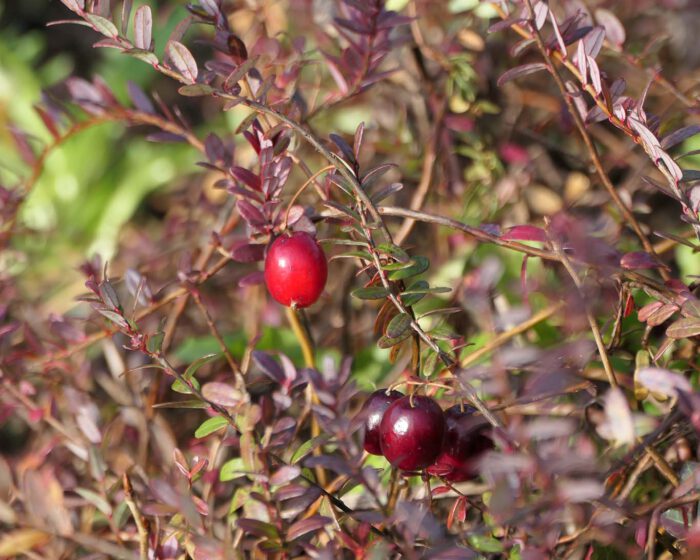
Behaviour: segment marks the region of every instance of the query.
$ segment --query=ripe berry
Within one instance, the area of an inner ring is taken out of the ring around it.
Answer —
[[[442,451],[433,465],[426,470],[430,473],[452,482],[457,482],[472,479],[478,474],[478,463],[481,457],[485,452],[493,447],[493,441],[489,435],[489,426],[482,417],[475,414],[476,410],[468,406],[461,410],[460,405],[455,405],[444,412],[446,427]]]
[[[402,393],[393,390],[388,392],[383,389],[374,392],[369,396],[363,407],[363,414],[365,415],[364,434],[364,448],[368,453],[376,455],[382,455],[379,438],[379,426],[386,410],[392,403],[404,396]]]
[[[327,277],[327,261],[323,251],[313,236],[305,232],[296,232],[289,235],[282,235],[273,241],[267,252],[264,275],[267,288],[274,299],[285,306],[302,308],[310,306],[318,299],[324,288]]]
[[[418,470],[432,464],[440,453],[445,427],[445,421],[443,413],[440,407],[432,398],[424,396],[405,396],[391,404],[385,412],[380,425],[379,431],[381,452],[393,466],[403,470]]]

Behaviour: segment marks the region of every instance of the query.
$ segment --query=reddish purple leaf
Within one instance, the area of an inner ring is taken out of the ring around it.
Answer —
[[[35,105],[34,109],[40,117],[49,132],[50,132],[54,139],[58,139],[60,137],[60,133],[58,129],[58,123],[56,117],[47,110],[42,107],[38,105]]]
[[[150,7],[147,5],[143,5],[135,11],[134,20],[134,44],[137,48],[151,51],[152,33],[152,15]]]
[[[605,28],[605,36],[610,42],[618,46],[622,46],[626,39],[626,35],[624,27],[618,18],[610,10],[600,8],[602,9],[596,9],[595,13],[596,21]]]
[[[267,221],[261,211],[252,204],[246,200],[237,200],[237,206],[239,211],[244,220],[253,227],[260,227],[266,225]]]
[[[536,226],[528,225],[518,225],[507,229],[501,236],[502,239],[511,240],[519,240],[528,241],[547,242],[547,235],[544,229]]]
[[[622,268],[630,270],[641,269],[650,269],[663,267],[663,264],[659,263],[657,259],[648,253],[639,251],[641,252],[635,252],[625,253],[620,260],[620,264]]]
[[[515,25],[519,25],[527,22],[527,19],[520,17],[515,17],[500,21],[490,26],[488,30],[489,33],[495,33],[509,28]]]
[[[654,311],[649,315],[647,320],[647,324],[651,326],[657,326],[662,324],[674,314],[678,311],[678,306],[674,304],[663,304]]]
[[[474,119],[463,115],[453,114],[445,116],[444,120],[445,126],[451,130],[457,132],[465,133],[466,132],[471,132],[474,128],[475,124]]]
[[[638,320],[641,322],[646,322],[651,315],[652,314],[664,305],[662,302],[656,301],[645,305],[638,311]]]
[[[221,382],[208,382],[203,385],[201,389],[202,393],[207,400],[224,407],[234,407],[240,403],[244,399],[240,391],[232,386]]]
[[[639,370],[635,375],[635,379],[650,391],[661,393],[673,397],[677,396],[679,390],[685,392],[692,392],[692,387],[690,383],[686,378],[679,374],[662,368],[652,367],[646,367]]]
[[[166,47],[167,54],[174,67],[182,76],[186,83],[195,83],[198,75],[197,63],[187,47],[178,41],[171,40]]]
[[[605,28],[601,26],[596,26],[583,38],[584,44],[584,50],[587,55],[595,59],[602,47],[605,37]]]
[[[84,0],[61,0],[63,4],[67,7],[72,11],[79,14],[84,10],[85,6]]]
[[[295,479],[301,474],[301,470],[299,467],[292,465],[285,465],[278,469],[270,478],[270,484],[277,486],[288,483]]]
[[[236,525],[245,532],[260,537],[274,539],[278,538],[278,533],[276,527],[271,524],[254,519],[242,518],[237,520]]]
[[[263,260],[266,245],[260,244],[250,244],[246,243],[232,248],[231,253],[231,258],[238,262],[247,263],[258,262]]]
[[[248,186],[253,190],[260,191],[261,187],[260,177],[256,175],[247,169],[238,166],[234,166],[231,168],[231,172],[234,176],[237,179]]]
[[[238,282],[238,286],[242,288],[259,285],[264,283],[264,273],[261,271],[256,271],[242,277]]]

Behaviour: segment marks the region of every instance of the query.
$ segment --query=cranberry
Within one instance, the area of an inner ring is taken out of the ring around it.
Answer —
[[[446,427],[442,451],[433,465],[426,470],[430,473],[452,482],[457,482],[472,479],[478,474],[478,463],[481,457],[485,452],[493,447],[493,441],[489,435],[490,427],[481,416],[475,414],[476,410],[470,407],[464,407],[463,411],[458,404],[444,411]]]
[[[274,299],[285,306],[302,308],[310,306],[318,299],[324,288],[327,277],[327,261],[323,251],[313,236],[304,232],[296,232],[289,235],[282,235],[273,241],[267,252],[264,275],[267,288]]]
[[[390,405],[395,401],[403,397],[402,393],[393,390],[388,392],[382,389],[372,393],[365,402],[363,409],[363,414],[365,415],[364,434],[364,448],[368,453],[376,455],[382,455],[379,437],[379,427],[385,412]]]
[[[391,404],[384,414],[379,428],[380,444],[382,453],[393,466],[403,470],[418,470],[432,464],[440,453],[445,427],[445,421],[443,413],[440,407],[432,398],[424,396],[405,396]]]

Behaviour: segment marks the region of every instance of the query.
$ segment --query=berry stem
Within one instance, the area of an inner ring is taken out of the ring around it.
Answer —
[[[287,316],[291,327],[300,345],[304,360],[305,366],[311,368],[315,368],[314,346],[307,330],[303,326],[299,316],[300,310],[291,307],[287,308]]]
[[[309,331],[305,328],[300,320],[300,314],[303,312],[293,307],[287,307],[287,316],[291,327],[301,347],[306,367],[311,368],[315,368],[314,346]],[[310,411],[311,425],[311,435],[314,438],[320,435],[320,427],[311,409],[311,405],[319,403],[319,399],[314,390],[313,385],[309,383],[306,389],[307,406]],[[318,481],[321,486],[325,487],[327,483],[325,472],[322,467],[316,466],[315,471]],[[321,447],[317,447],[312,454],[319,455],[323,452]]]

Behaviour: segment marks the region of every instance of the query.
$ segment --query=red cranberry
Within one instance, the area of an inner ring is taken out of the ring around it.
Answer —
[[[327,277],[327,261],[323,251],[313,236],[304,232],[296,232],[289,235],[284,234],[275,239],[268,249],[266,258],[264,275],[267,288],[274,299],[285,306],[294,306],[300,308],[311,306],[318,299],[324,288]]]
[[[484,453],[493,447],[493,441],[489,435],[490,427],[481,416],[475,414],[476,410],[471,407],[465,407],[463,411],[458,404],[448,409],[444,413],[446,428],[442,451],[433,465],[426,470],[430,473],[452,482],[457,482],[471,479],[478,475],[478,463]]]
[[[440,452],[445,428],[445,421],[443,413],[440,407],[432,398],[424,396],[405,396],[391,404],[384,414],[379,428],[380,444],[382,453],[393,466],[403,470],[417,470],[426,467],[434,462]]]
[[[379,426],[386,410],[393,402],[403,397],[402,393],[393,390],[388,392],[382,389],[372,393],[365,402],[363,409],[363,414],[365,414],[364,435],[364,448],[368,453],[376,455],[382,455],[379,437]]]

